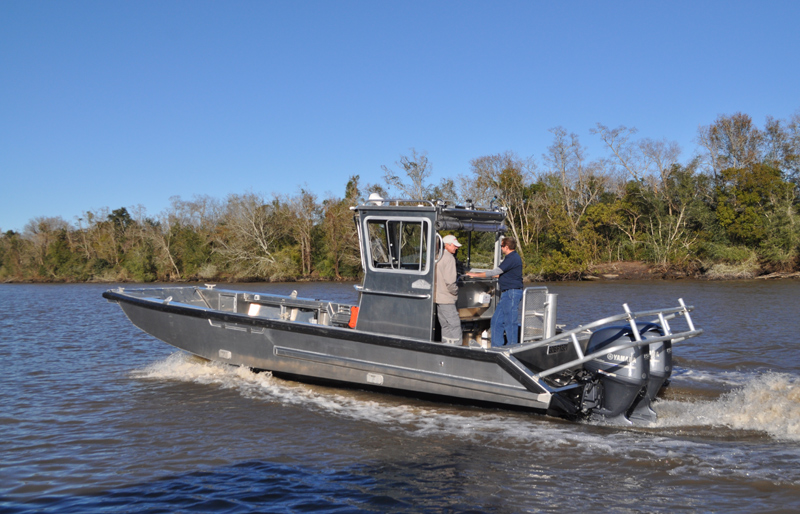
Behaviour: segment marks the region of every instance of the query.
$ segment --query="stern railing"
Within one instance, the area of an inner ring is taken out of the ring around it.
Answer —
[[[680,306],[672,308],[635,312],[630,310],[627,304],[623,304],[625,313],[601,319],[560,333],[549,338],[534,342],[521,344],[512,349],[499,349],[495,350],[511,355],[537,348],[568,340],[572,342],[577,358],[565,363],[534,374],[534,378],[542,378],[596,359],[609,353],[629,348],[667,341],[679,342],[703,333],[702,329],[695,329],[690,313],[695,307],[685,305],[683,299],[678,299]],[[592,329],[623,320],[627,321],[630,326],[634,340],[613,345],[587,355],[583,352],[577,336],[582,333],[591,333]],[[640,318],[653,318],[651,322],[660,324],[665,335],[643,339],[636,321]],[[685,320],[689,330],[673,333],[668,321],[682,315]]]

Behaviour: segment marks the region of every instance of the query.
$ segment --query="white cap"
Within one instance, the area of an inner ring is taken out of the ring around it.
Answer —
[[[451,244],[455,245],[457,247],[461,247],[462,245],[458,242],[456,237],[452,235],[448,235],[443,238],[443,243],[444,245]]]

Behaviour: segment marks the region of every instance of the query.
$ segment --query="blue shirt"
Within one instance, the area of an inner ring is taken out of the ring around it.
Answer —
[[[500,263],[499,268],[504,271],[499,277],[498,281],[501,292],[510,289],[520,289],[523,287],[522,272],[523,265],[520,257],[516,251],[512,251],[505,256],[504,260]]]

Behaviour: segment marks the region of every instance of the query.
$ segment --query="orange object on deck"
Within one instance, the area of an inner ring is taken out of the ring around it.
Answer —
[[[350,310],[350,319],[348,325],[351,329],[355,329],[357,321],[359,308],[357,306],[353,306]]]

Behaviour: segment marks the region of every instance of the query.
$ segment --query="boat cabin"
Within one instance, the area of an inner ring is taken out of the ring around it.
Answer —
[[[356,329],[366,331],[430,341],[440,341],[434,290],[436,265],[444,250],[442,237],[453,232],[463,245],[456,256],[459,280],[458,308],[465,340],[472,339],[481,342],[481,334],[488,329],[499,295],[496,278],[470,278],[463,275],[472,269],[485,270],[498,266],[501,258],[500,241],[506,231],[504,210],[498,207],[480,208],[448,204],[442,201],[386,200],[373,196],[366,204],[355,207],[364,276],[362,285],[357,287],[360,294]],[[475,242],[478,235],[482,236],[482,253],[478,251]],[[487,245],[486,237],[493,238]]]

